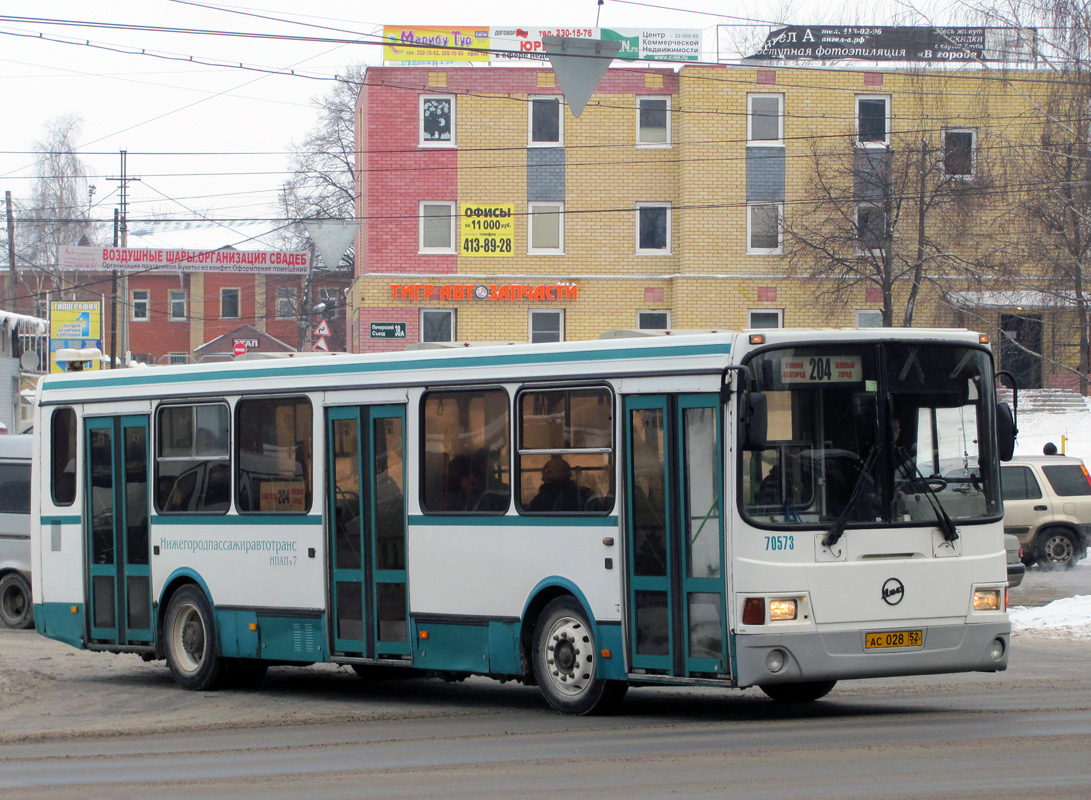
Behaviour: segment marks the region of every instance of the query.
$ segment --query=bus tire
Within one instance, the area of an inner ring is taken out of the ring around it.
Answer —
[[[793,683],[787,683],[763,685],[759,687],[767,696],[779,703],[790,704],[797,704],[813,702],[827,695],[836,686],[836,681],[820,681]]]
[[[8,572],[0,580],[0,621],[11,628],[20,629],[29,628],[33,623],[33,613],[31,589],[28,581],[18,572]]]
[[[178,685],[188,690],[203,691],[216,688],[224,676],[224,660],[216,651],[216,633],[214,616],[210,605],[201,590],[192,584],[181,587],[172,597],[167,608],[164,628],[166,656],[171,675]]]
[[[549,705],[562,714],[587,715],[608,713],[618,705],[626,693],[628,683],[595,678],[597,653],[593,631],[580,604],[571,596],[566,595],[554,599],[547,604],[536,623],[532,651],[532,664],[537,685]]]

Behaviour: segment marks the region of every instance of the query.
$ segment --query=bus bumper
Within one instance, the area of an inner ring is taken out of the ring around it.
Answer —
[[[768,684],[978,671],[1001,671],[1006,669],[1010,647],[1010,624],[1006,621],[1000,622],[931,626],[923,626],[924,640],[922,646],[866,650],[864,631],[807,632],[776,634],[739,634],[734,637],[737,685],[741,687]]]

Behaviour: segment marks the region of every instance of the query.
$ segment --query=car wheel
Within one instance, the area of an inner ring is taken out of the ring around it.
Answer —
[[[1037,540],[1037,560],[1041,568],[1046,570],[1063,569],[1068,569],[1076,565],[1079,559],[1078,543],[1075,536],[1069,531],[1053,528],[1040,533]]]

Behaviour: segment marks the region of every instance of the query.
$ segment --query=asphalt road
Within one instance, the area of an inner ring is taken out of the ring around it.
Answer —
[[[547,709],[535,689],[478,678],[455,684],[429,679],[365,683],[348,670],[332,667],[274,668],[258,690],[193,693],[176,689],[161,663],[145,664],[135,657],[81,652],[25,631],[0,630],[0,798],[261,798],[538,798],[730,797],[751,798],[1091,798],[1091,667],[1091,640],[1016,636],[1008,672],[842,682],[827,699],[804,707],[779,707],[759,692],[658,688],[632,689],[617,716],[585,719],[558,716]],[[1085,592],[1091,568],[1055,576],[1034,572],[1012,594],[1012,605]]]

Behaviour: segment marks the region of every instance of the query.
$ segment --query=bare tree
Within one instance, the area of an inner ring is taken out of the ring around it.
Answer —
[[[283,186],[282,200],[287,218],[292,220],[313,219],[352,219],[356,212],[356,170],[355,105],[365,77],[366,66],[361,64],[349,65],[329,93],[312,100],[318,111],[318,122],[301,143],[292,145],[291,176]],[[306,242],[298,226],[293,226],[288,236],[292,245],[299,246]],[[327,268],[336,269],[339,265],[328,264]]]
[[[816,279],[822,295],[843,304],[862,286],[875,288],[881,293],[883,326],[912,326],[922,286],[956,276],[973,282],[988,256],[964,246],[966,226],[980,208],[988,185],[981,162],[971,150],[931,129],[894,138],[888,146],[858,146],[852,137],[814,140],[810,156],[812,170],[809,194],[794,203],[783,224],[785,251],[794,274]]]

